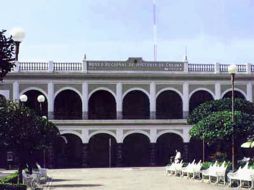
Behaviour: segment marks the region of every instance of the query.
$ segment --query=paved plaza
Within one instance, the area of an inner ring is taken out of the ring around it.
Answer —
[[[209,190],[232,189],[226,187],[222,185],[218,185],[203,183],[199,180],[191,180],[174,176],[165,176],[165,168],[161,167],[157,167],[149,168],[116,168],[76,169],[67,169],[49,170],[49,176],[53,179],[49,184],[49,186],[45,189],[50,190],[80,189],[99,190],[182,190]]]

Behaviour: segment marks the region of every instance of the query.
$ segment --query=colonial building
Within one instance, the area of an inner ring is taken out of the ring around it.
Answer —
[[[180,150],[184,159],[201,158],[202,150],[199,143],[189,137],[189,131],[192,126],[187,125],[186,119],[189,113],[200,104],[208,100],[219,99],[231,96],[231,86],[230,77],[227,71],[228,65],[222,64],[193,64],[186,61],[180,62],[157,62],[145,61],[140,58],[130,58],[126,61],[99,61],[85,60],[76,63],[44,62],[19,62],[14,71],[10,73],[0,85],[0,94],[6,98],[19,101],[19,96],[25,94],[28,98],[26,105],[34,109],[40,114],[45,115],[56,124],[61,133],[61,138],[46,152],[46,158],[41,153],[37,156],[50,167],[60,168],[65,167],[98,167],[166,165],[169,161],[169,157],[174,155],[176,149]],[[248,64],[237,65],[238,70],[235,81],[235,96],[253,101],[253,81],[254,65]],[[42,105],[42,111],[37,100],[38,95],[44,95],[46,100]],[[7,164],[2,160],[6,159],[6,154],[1,154],[2,165]]]

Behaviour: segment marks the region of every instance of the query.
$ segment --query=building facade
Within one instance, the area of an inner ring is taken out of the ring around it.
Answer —
[[[140,58],[130,58],[126,61],[95,61],[85,60],[76,63],[42,62],[19,62],[15,68],[0,85],[0,95],[8,99],[19,100],[20,95],[25,94],[29,97],[26,105],[36,110],[38,114],[45,115],[56,124],[60,131],[62,137],[45,153],[38,153],[38,157],[50,167],[58,168],[69,167],[104,167],[127,166],[147,166],[164,165],[169,162],[169,158],[175,154],[175,149],[179,150],[185,160],[201,158],[202,152],[201,144],[190,138],[189,133],[191,126],[187,124],[186,119],[190,112],[201,103],[231,96],[231,85],[230,76],[227,72],[228,65],[222,64],[194,64],[187,61],[179,62],[153,62],[145,61]],[[254,65],[248,64],[239,64],[235,82],[235,96],[253,102],[253,81]],[[46,99],[41,108],[37,100],[38,95],[44,95]],[[5,160],[6,154],[2,154],[1,161]],[[2,161],[2,166],[7,162]]]

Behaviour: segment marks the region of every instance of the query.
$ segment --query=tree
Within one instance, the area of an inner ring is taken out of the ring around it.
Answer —
[[[231,111],[231,108],[232,102],[230,98],[224,98],[226,99],[215,100],[209,101],[202,104],[193,110],[191,114],[189,116],[187,120],[188,124],[194,124],[198,122],[204,118],[215,112],[222,111]],[[236,111],[240,111],[244,113],[247,113],[251,115],[254,115],[254,103],[241,99],[236,98],[234,107]]]
[[[190,135],[193,137],[201,139],[211,143],[215,142],[219,140],[226,140],[224,141],[230,140],[233,133],[236,134],[239,139],[243,138],[249,135],[254,133],[254,115],[247,114],[242,112],[238,111],[235,112],[235,121],[233,124],[232,121],[231,112],[227,111],[218,111],[220,112],[215,112],[204,118],[195,124],[194,125],[190,131]]]
[[[254,104],[248,101],[241,99],[235,99],[235,123],[232,122],[231,99],[221,99],[207,102],[195,108],[188,118],[188,123],[193,125],[190,131],[190,136],[197,139],[200,139],[210,144],[218,143],[219,144],[226,143],[230,143],[233,133],[236,138],[235,139],[236,147],[239,147],[240,143],[254,133]]]
[[[0,30],[0,81],[2,81],[4,77],[5,77],[7,73],[11,71],[11,70],[15,65],[15,53],[14,48],[15,50],[15,44],[12,38],[13,37],[7,37],[3,34],[7,31],[6,30],[2,30],[1,32]]]
[[[19,160],[19,169],[20,179],[22,179],[21,171],[25,168],[27,164],[31,167],[31,159],[35,151],[41,150],[44,148],[49,146],[58,136],[59,132],[56,126],[51,122],[47,121],[47,120],[37,116],[34,111],[22,105],[12,101],[8,101],[0,98],[0,144],[4,149],[8,150],[12,150],[18,156]]]

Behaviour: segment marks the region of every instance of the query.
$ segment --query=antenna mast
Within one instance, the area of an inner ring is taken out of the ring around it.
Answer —
[[[156,0],[153,0],[153,33],[154,49],[154,61],[157,61],[157,30],[156,15]]]

